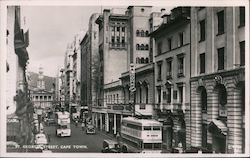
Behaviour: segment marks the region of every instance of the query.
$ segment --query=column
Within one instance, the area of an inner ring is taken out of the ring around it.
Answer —
[[[113,126],[114,130],[114,134],[116,134],[116,114],[114,114],[114,128]]]
[[[102,113],[100,113],[100,130],[102,131],[103,130],[102,119]]]
[[[98,128],[98,114],[97,112],[95,118],[96,128]]]
[[[109,132],[109,118],[108,113],[104,114],[107,116],[105,116],[106,120],[106,132]]]

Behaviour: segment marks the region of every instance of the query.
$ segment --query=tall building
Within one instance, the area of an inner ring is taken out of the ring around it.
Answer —
[[[245,153],[245,7],[193,7],[191,10],[191,78],[190,82],[191,84],[191,109],[190,118],[191,130],[189,138],[187,141],[188,146],[198,148],[207,149],[216,153]]]
[[[31,143],[32,134],[31,129],[31,121],[33,113],[33,108],[32,103],[29,98],[26,69],[27,64],[29,57],[27,50],[29,43],[29,38],[28,31],[24,29],[23,17],[21,15],[21,8],[17,6],[7,6],[7,36],[6,40],[7,50],[7,54],[6,68],[7,66],[6,75],[6,92],[7,126],[7,141],[12,141],[16,142],[20,145],[32,144]],[[9,150],[7,147],[7,151]]]
[[[155,73],[154,77],[155,87],[155,108],[157,115],[157,119],[163,123],[163,149],[170,151],[182,145],[183,149],[186,149],[186,133],[191,131],[186,131],[186,127],[189,122],[185,122],[189,119],[186,117],[187,109],[190,104],[190,88],[189,84],[190,74],[190,7],[178,7],[173,9],[172,9],[170,14],[165,14],[162,16],[163,22],[158,29],[157,29],[150,34],[155,40],[155,64],[154,69]]]
[[[73,57],[74,51],[73,53],[73,48],[72,44],[68,44],[67,49],[65,53],[64,66],[64,79],[65,85],[64,83],[64,88],[65,104],[64,102],[66,110],[69,111],[70,109],[70,105],[73,101]]]
[[[99,28],[98,26],[95,22],[99,15],[98,13],[93,13],[95,14],[92,14],[89,20],[89,26],[88,30],[82,40],[80,44],[81,48],[81,105],[84,106],[88,106],[89,112],[91,112],[91,107],[97,105],[97,99],[99,79],[99,51],[98,53],[99,45]]]

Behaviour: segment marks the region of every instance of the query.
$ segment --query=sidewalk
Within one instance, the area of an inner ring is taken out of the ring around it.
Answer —
[[[102,131],[98,129],[96,129],[96,132],[99,134],[101,134],[105,136],[114,141],[117,141],[116,136],[115,138],[114,134],[108,133],[106,131]]]

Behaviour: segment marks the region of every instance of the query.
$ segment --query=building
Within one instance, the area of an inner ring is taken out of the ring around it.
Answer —
[[[116,117],[113,112],[107,111],[108,104],[107,101],[108,96],[112,95],[113,99],[117,101],[122,99],[121,83],[119,79],[121,77],[121,73],[127,70],[128,63],[127,58],[128,60],[128,17],[125,13],[125,9],[113,9],[112,11],[104,8],[103,14],[96,19],[96,23],[98,24],[99,28],[99,74],[98,94],[97,106],[92,108],[93,113],[92,120],[97,123],[97,127],[106,131],[115,134],[119,128],[116,128]],[[112,113],[109,117],[108,113]]]
[[[81,72],[81,50],[80,43],[82,40],[83,32],[79,32],[76,36],[75,34],[74,40],[72,44],[73,48],[73,56],[72,54],[73,62],[73,78],[72,83],[73,91],[72,102],[79,106],[80,106],[80,96],[81,88],[80,84]]]
[[[74,53],[72,44],[68,44],[67,49],[65,53],[64,66],[63,73],[64,81],[62,82],[66,83],[64,85],[64,101],[65,107],[64,107],[68,112],[70,109],[70,105],[73,101],[73,57],[72,57]]]
[[[185,150],[186,146],[186,133],[191,131],[186,131],[186,127],[188,124],[186,115],[188,108],[190,104],[190,88],[189,84],[190,74],[190,7],[178,7],[173,9],[172,9],[170,14],[165,14],[162,16],[163,22],[160,27],[151,33],[150,36],[154,38],[155,42],[155,54],[154,58],[155,64],[154,68],[155,76],[154,74],[155,90],[155,109],[157,114],[157,119],[163,123],[163,148],[167,150],[167,151],[171,151],[175,148],[180,146],[180,143]]]
[[[190,139],[187,139],[187,145],[192,147],[205,149],[217,153],[245,153],[245,7],[193,7],[191,10],[191,61],[191,108],[190,119],[191,128]]]
[[[92,14],[89,20],[89,26],[88,30],[82,40],[80,44],[81,46],[81,97],[82,105],[86,105],[88,106],[90,111],[91,111],[91,105],[96,106],[97,104],[98,87],[99,81],[99,32],[99,28],[97,24],[95,22],[98,17],[99,17],[100,14],[96,13],[93,14]]]
[[[12,141],[16,142],[20,145],[28,144],[32,144],[31,122],[33,115],[33,106],[30,100],[28,92],[28,87],[26,75],[26,68],[29,57],[27,50],[29,43],[29,37],[28,30],[25,29],[25,24],[23,21],[23,17],[21,17],[21,8],[17,6],[7,6],[7,31],[6,43],[7,47],[6,80],[6,90],[7,128],[7,141]]]
[[[30,96],[33,102],[35,110],[38,109],[51,109],[55,107],[53,107],[55,96],[56,82],[56,78],[54,77],[45,76],[43,73],[43,69],[41,66],[38,73],[30,72],[29,73],[29,86]]]

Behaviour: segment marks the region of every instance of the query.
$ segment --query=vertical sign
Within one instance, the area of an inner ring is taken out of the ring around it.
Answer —
[[[135,65],[134,64],[130,64],[130,89],[129,87],[130,92],[132,92],[136,91],[135,84]]]

